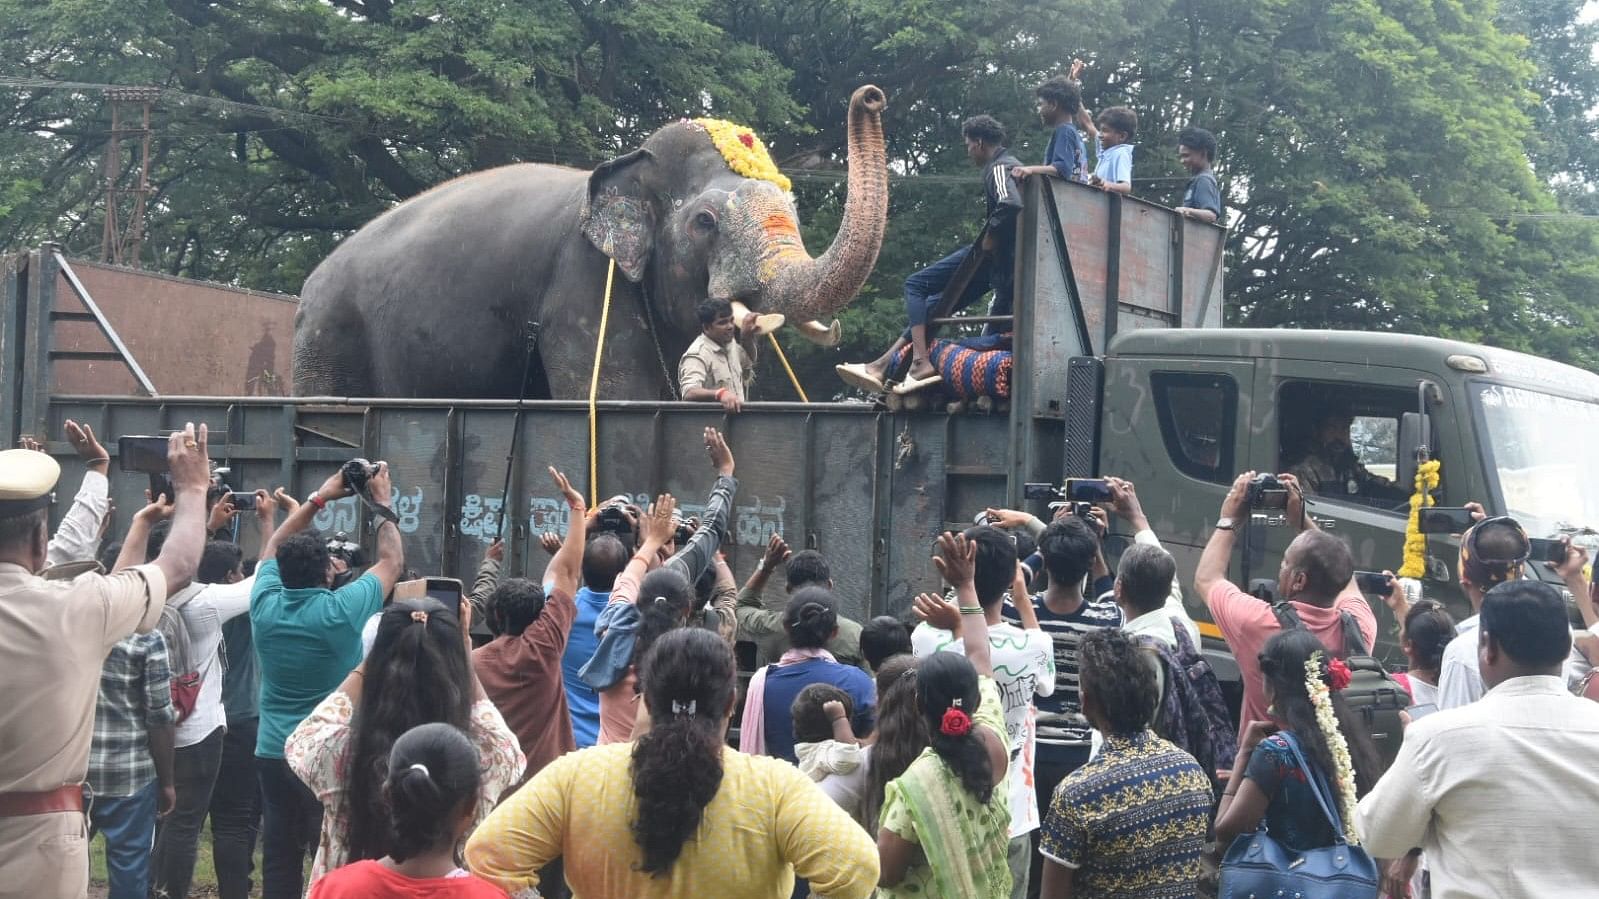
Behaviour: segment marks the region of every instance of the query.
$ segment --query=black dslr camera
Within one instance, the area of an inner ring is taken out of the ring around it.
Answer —
[[[346,486],[353,494],[365,494],[368,483],[379,471],[379,465],[362,458],[353,458],[344,463],[340,470]]]
[[[596,533],[610,533],[615,535],[628,547],[636,546],[636,535],[633,522],[623,505],[613,503],[600,509],[596,516],[594,529]]]
[[[1249,482],[1246,497],[1250,509],[1281,510],[1287,508],[1288,490],[1274,475],[1262,473]]]

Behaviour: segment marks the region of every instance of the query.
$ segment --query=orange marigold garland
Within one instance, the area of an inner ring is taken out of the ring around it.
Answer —
[[[1420,532],[1419,513],[1422,508],[1432,506],[1436,503],[1430,493],[1440,485],[1441,461],[1434,459],[1422,462],[1418,465],[1415,477],[1415,491],[1410,500],[1409,518],[1407,523],[1402,565],[1397,574],[1402,578],[1421,578],[1426,572],[1426,536]]]
[[[723,120],[702,118],[693,120],[695,124],[705,129],[715,147],[727,163],[732,171],[744,177],[767,181],[776,185],[785,191],[791,190],[791,182],[778,168],[761,140],[747,127]]]

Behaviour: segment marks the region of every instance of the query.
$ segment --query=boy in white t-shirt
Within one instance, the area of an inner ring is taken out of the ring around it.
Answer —
[[[1032,603],[1019,603],[1025,626],[1019,627],[1001,619],[1002,600],[1013,588],[1026,596],[1025,585],[1016,585],[1020,571],[1014,542],[1008,534],[988,525],[965,530],[965,537],[976,544],[975,588],[988,625],[994,675],[1001,695],[1011,756],[1008,778],[1012,813],[1009,859],[1013,877],[1012,899],[1021,899],[1027,892],[1031,847],[1029,835],[1041,825],[1034,780],[1036,722],[1033,696],[1051,696],[1057,684],[1053,640],[1039,627]],[[953,604],[927,594],[917,598],[914,609],[924,621],[912,633],[912,651],[919,658],[941,651],[964,653],[959,634],[960,612]]]

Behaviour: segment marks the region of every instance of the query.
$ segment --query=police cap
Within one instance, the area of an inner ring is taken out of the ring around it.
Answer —
[[[46,453],[25,449],[0,450],[0,517],[18,516],[49,506],[53,500],[53,492],[61,472],[59,463]]]

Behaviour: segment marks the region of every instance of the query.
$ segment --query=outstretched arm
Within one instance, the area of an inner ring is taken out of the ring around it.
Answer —
[[[315,515],[325,503],[337,500],[350,495],[342,474],[337,472],[323,483],[313,495],[314,499],[297,506],[288,514],[284,521],[266,540],[260,551],[260,560],[267,561],[275,559],[278,546],[290,537],[308,528]]]
[[[581,565],[586,536],[587,519],[585,502],[581,494],[573,488],[568,479],[552,466],[549,471],[567,502],[570,522],[566,535],[560,548],[551,560],[544,579],[553,583],[555,590],[563,592],[569,596],[575,595],[581,571]]]
[[[377,525],[377,562],[367,570],[380,581],[384,597],[391,593],[403,570],[404,560],[403,546],[397,524],[388,518],[382,518]],[[368,481],[368,491],[374,503],[388,508],[392,501],[392,488],[388,463],[379,461],[377,471]]]
[[[705,428],[704,437],[707,451],[718,474],[718,478],[710,496],[700,525],[688,542],[666,563],[693,583],[710,564],[720,546],[721,537],[729,519],[732,501],[737,489],[737,482],[734,478],[735,464],[733,455],[722,434],[714,428]]]
[[[1195,573],[1195,587],[1201,600],[1209,604],[1212,590],[1216,585],[1226,581],[1226,572],[1233,550],[1236,531],[1217,528],[1211,535],[1196,566]],[[1248,483],[1255,476],[1255,472],[1249,471],[1239,475],[1222,503],[1220,514],[1221,518],[1231,518],[1236,525],[1248,511],[1246,500]]]

